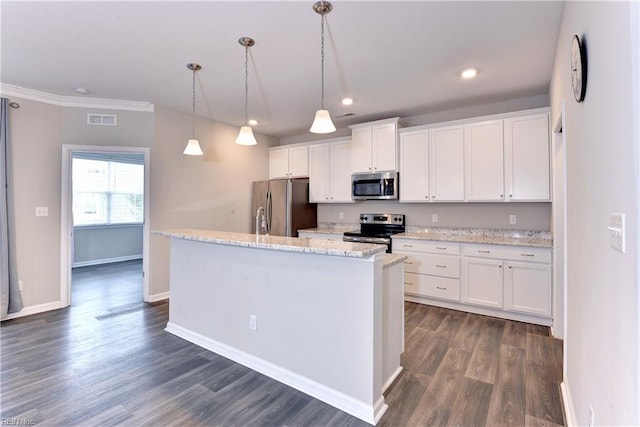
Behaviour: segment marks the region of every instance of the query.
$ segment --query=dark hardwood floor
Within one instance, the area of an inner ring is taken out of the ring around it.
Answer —
[[[365,426],[364,422],[265,376],[185,341],[164,331],[168,316],[168,303],[143,304],[142,299],[140,262],[127,262],[114,265],[76,269],[73,278],[72,307],[3,322],[0,328],[0,412],[3,424],[66,426],[148,425],[278,426]],[[559,387],[562,371],[561,342],[550,337],[547,328],[406,302],[406,350],[402,362],[405,369],[385,394],[389,408],[379,424],[384,426],[429,425],[491,426],[498,425],[554,426],[564,424]]]

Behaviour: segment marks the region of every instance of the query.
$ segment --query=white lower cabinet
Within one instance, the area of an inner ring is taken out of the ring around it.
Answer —
[[[455,243],[425,241],[406,239],[399,239],[393,238],[393,252],[409,256],[405,262],[405,293],[407,294],[453,301],[460,301],[460,245]]]
[[[475,258],[468,258],[464,257],[462,260],[463,267],[462,298],[463,303],[490,307],[499,308],[503,308],[503,261],[499,260]]]
[[[408,258],[405,262],[405,277],[404,281],[406,300],[522,321],[550,325],[552,320],[552,256],[550,248],[538,248],[497,245],[442,242],[400,238],[393,238],[393,252],[406,254]]]

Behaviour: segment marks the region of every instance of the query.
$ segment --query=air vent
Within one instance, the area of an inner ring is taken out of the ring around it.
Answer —
[[[349,112],[350,113],[341,114],[343,115],[338,115],[334,116],[336,119],[350,117],[355,115],[355,113]]]
[[[117,115],[100,114],[90,113],[87,116],[87,123],[90,125],[100,125],[117,126]]]

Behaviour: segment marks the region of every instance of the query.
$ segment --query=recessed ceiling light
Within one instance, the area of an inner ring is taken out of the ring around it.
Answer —
[[[259,122],[258,121],[254,119],[250,119],[249,121],[248,119],[248,124],[252,126],[257,125]]]
[[[349,97],[344,97],[346,98],[343,98],[341,102],[342,102],[343,105],[348,106],[352,105],[354,101],[353,98]]]
[[[86,89],[78,87],[79,88],[75,88],[74,91],[76,94],[83,95],[88,95],[89,93],[90,92]]]
[[[469,79],[473,78],[477,75],[478,71],[476,69],[472,68],[469,68],[462,71],[461,76],[462,78]]]

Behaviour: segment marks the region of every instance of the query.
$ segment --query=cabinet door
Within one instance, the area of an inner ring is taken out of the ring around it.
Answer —
[[[483,122],[468,124],[464,126],[465,152],[465,199],[472,201],[504,200],[503,120],[492,120]]]
[[[310,202],[315,203],[324,203],[330,201],[330,167],[329,144],[318,144],[309,147],[309,194]]]
[[[499,260],[463,257],[462,261],[463,265],[462,280],[462,293],[461,297],[463,303],[496,308],[503,308],[503,262]]]
[[[429,131],[430,143],[430,189],[431,201],[464,201],[464,140],[463,126],[453,126],[451,127],[436,128]]]
[[[400,173],[401,175],[399,183],[400,187],[400,202],[424,202],[429,200],[429,192],[428,155],[429,151],[428,130],[403,133],[400,137]]]
[[[278,178],[284,178],[288,177],[289,169],[289,150],[286,148],[279,149],[269,150],[269,179]]]
[[[374,126],[373,131],[372,164],[374,170],[379,171],[393,171],[397,170],[396,160],[397,152],[397,125],[394,123],[384,125]]]
[[[352,169],[351,146],[351,140],[330,143],[330,200],[333,202],[349,203],[353,202],[351,195],[351,179]]]
[[[550,197],[550,163],[549,124],[548,113],[509,118],[504,120],[505,155],[505,183],[506,199],[517,201],[527,200],[538,201],[548,201]]]
[[[370,127],[353,129],[352,134],[352,146],[353,172],[367,172],[372,171],[372,128]]]
[[[509,261],[505,263],[504,285],[504,308],[508,310],[546,316],[551,316],[552,298],[552,276],[550,264],[518,262],[513,262]]]
[[[289,149],[289,172],[291,177],[306,177],[309,175],[308,168],[308,146],[303,146],[301,147],[293,147]]]

